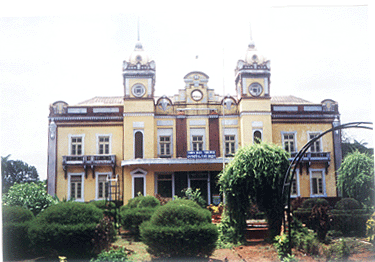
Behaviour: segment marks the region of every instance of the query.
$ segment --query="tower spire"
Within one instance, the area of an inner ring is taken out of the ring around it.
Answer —
[[[138,38],[137,40],[139,43],[140,39],[140,29],[139,18],[138,16],[138,21],[137,28]]]
[[[250,48],[254,49],[255,48],[255,44],[253,40],[252,33],[251,22],[250,24],[250,42],[248,46]]]

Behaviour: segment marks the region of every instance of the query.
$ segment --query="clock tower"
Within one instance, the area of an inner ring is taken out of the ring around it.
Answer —
[[[251,39],[246,52],[244,60],[238,60],[235,72],[235,82],[241,123],[242,129],[242,141],[246,144],[251,143],[255,143],[259,141],[263,141],[272,142],[271,109],[270,84],[270,61],[258,52],[252,39]]]
[[[124,159],[148,158],[152,158],[154,152],[151,150],[144,150],[147,148],[154,148],[154,129],[153,120],[155,110],[154,103],[155,71],[155,62],[151,60],[147,52],[145,52],[139,38],[134,50],[131,54],[128,60],[123,62],[123,71],[122,71],[124,87],[124,123]]]

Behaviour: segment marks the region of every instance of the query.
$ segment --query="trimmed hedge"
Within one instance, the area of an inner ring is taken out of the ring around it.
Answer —
[[[139,235],[139,226],[145,221],[149,220],[156,209],[157,208],[153,208],[147,207],[145,208],[131,208],[123,209],[120,214],[120,223],[124,229],[130,230],[131,234]]]
[[[160,202],[156,197],[152,196],[137,196],[137,197],[130,199],[129,200],[126,206],[121,207],[121,211],[122,210],[126,208],[134,208],[139,207],[137,208],[148,207],[155,207],[160,206]]]
[[[198,206],[194,201],[188,200],[177,200],[170,202],[156,210],[149,221],[143,223],[140,227],[140,232],[142,240],[148,247],[148,252],[153,255],[163,257],[209,256],[215,249],[218,236],[218,231],[216,226],[211,223],[211,215],[209,211]]]
[[[112,202],[104,200],[100,200],[96,201],[93,201],[89,203],[91,204],[102,210],[104,214],[105,215],[110,217],[113,218],[115,217],[115,214],[116,204]]]
[[[344,236],[354,235],[359,236],[365,236],[366,232],[366,222],[371,215],[367,209],[361,208],[361,204],[356,200],[352,198],[344,198],[337,202],[334,209],[331,210],[334,228],[334,229],[342,232]]]
[[[318,204],[318,205],[325,206],[329,206],[329,204],[327,200],[322,198],[309,198],[311,199],[307,199],[303,202],[301,207],[297,208],[297,210],[293,212],[293,215],[300,221],[308,227],[311,228],[313,227],[310,218],[312,211],[313,207]]]
[[[27,234],[30,222],[34,219],[33,213],[29,210],[20,206],[3,206],[2,214],[3,218],[3,255],[4,260],[10,260],[26,258],[30,253],[30,242]]]
[[[57,253],[57,254],[75,258],[76,257],[86,257],[93,252],[94,242],[93,244],[96,234],[95,230],[98,224],[103,217],[103,211],[93,205],[76,202],[63,202],[51,207],[39,214],[29,228],[28,235],[34,247],[42,254],[46,254]]]

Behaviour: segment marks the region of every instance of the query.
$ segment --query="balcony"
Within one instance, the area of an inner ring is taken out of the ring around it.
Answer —
[[[86,177],[87,179],[87,172],[90,167],[92,170],[93,177],[95,178],[95,167],[102,166],[111,166],[113,170],[113,174],[115,173],[116,159],[116,155],[80,155],[78,156],[63,156],[62,166],[65,173],[65,178],[67,178],[67,169],[70,167],[80,167],[84,168]]]
[[[331,158],[330,156],[330,152],[307,152],[302,156],[300,164],[300,169],[302,173],[302,167],[305,165],[307,169],[307,172],[309,172],[309,167],[314,163],[325,163],[326,167],[326,171],[328,174],[328,168],[330,165]],[[294,152],[292,153],[291,154],[291,158],[290,156],[289,161],[293,161],[293,159],[297,156],[298,152]]]

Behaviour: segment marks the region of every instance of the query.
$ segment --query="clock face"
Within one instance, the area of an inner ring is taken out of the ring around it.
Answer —
[[[260,96],[261,92],[262,94],[263,89],[261,84],[257,83],[252,83],[249,87],[249,92],[252,96],[256,96],[256,97]]]
[[[191,96],[194,101],[198,101],[202,99],[203,95],[201,91],[199,90],[194,90],[193,92],[192,90]]]
[[[142,84],[135,84],[132,88],[132,92],[135,97],[142,97],[145,93],[146,89],[145,88]]]

